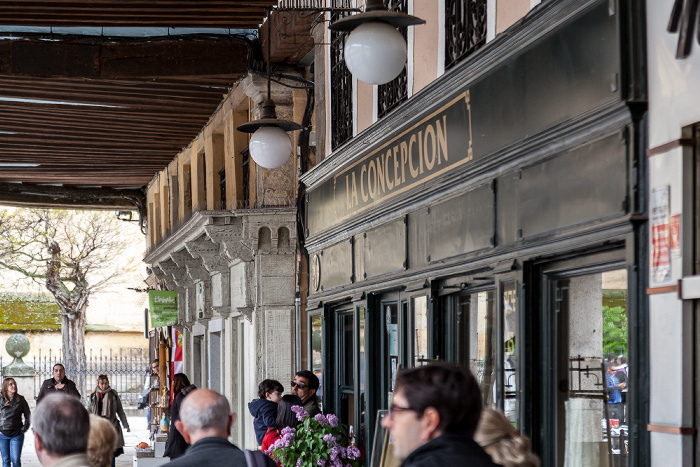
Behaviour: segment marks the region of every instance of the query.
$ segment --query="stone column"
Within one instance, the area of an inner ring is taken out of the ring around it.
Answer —
[[[11,377],[16,381],[18,394],[23,395],[32,409],[35,406],[34,393],[34,382],[35,372],[33,367],[23,362],[22,358],[27,355],[30,349],[30,344],[28,338],[22,334],[14,334],[7,339],[5,347],[9,355],[13,357],[13,361],[2,368],[2,374],[3,378]]]

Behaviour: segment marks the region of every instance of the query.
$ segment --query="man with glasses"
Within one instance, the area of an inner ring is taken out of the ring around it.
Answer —
[[[467,368],[438,363],[405,370],[397,375],[392,401],[389,414],[382,419],[381,425],[390,431],[394,457],[403,461],[401,467],[434,467],[437,461],[442,465],[480,467],[495,466],[488,455],[473,439],[474,434],[480,417],[482,405],[478,382]]]
[[[80,394],[74,382],[65,377],[65,369],[63,365],[59,363],[56,363],[53,368],[52,377],[43,382],[35,403],[39,404],[43,398],[49,394],[59,392],[80,398]]]
[[[302,370],[297,372],[291,384],[293,394],[299,397],[304,405],[304,410],[312,417],[321,412],[316,395],[316,393],[319,387],[319,379],[314,373],[308,370]]]

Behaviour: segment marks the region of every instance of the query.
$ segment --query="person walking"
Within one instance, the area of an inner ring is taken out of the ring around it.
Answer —
[[[117,432],[117,440],[116,447],[112,461],[113,466],[115,462],[115,458],[124,453],[123,448],[125,444],[121,427],[119,422],[118,417],[126,430],[130,432],[128,422],[120,399],[116,391],[110,387],[108,377],[103,374],[98,376],[96,387],[90,395],[88,412],[92,413],[108,419]]]
[[[16,381],[11,376],[4,379],[0,393],[0,453],[3,467],[21,467],[21,454],[25,436],[24,433],[29,429],[30,423],[30,410],[26,399],[22,396],[18,394]]]
[[[173,459],[180,457],[184,454],[189,445],[182,435],[175,427],[175,422],[180,420],[180,408],[185,397],[191,392],[196,389],[196,386],[191,384],[187,376],[183,373],[178,373],[173,376],[171,389],[174,396],[170,411],[171,418],[168,435],[164,451],[164,456]]]

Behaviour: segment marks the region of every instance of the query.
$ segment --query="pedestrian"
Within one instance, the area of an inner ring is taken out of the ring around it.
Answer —
[[[223,395],[208,389],[197,389],[188,395],[183,401],[180,411],[180,420],[175,422],[176,426],[190,446],[184,455],[171,461],[168,465],[172,467],[247,467],[245,454],[237,447],[228,440],[233,425],[236,419],[236,414],[231,412],[229,403]],[[275,467],[275,462],[257,450],[266,466]]]
[[[263,438],[270,427],[274,425],[278,410],[278,404],[284,391],[282,384],[278,380],[266,379],[258,385],[258,398],[251,401],[248,405],[250,414],[254,417],[253,424],[258,446],[262,444]]]
[[[312,418],[321,412],[316,394],[319,387],[319,379],[314,373],[308,370],[302,370],[297,372],[291,384],[293,394],[298,396],[302,401],[304,405],[304,409],[308,414]]]
[[[482,408],[482,403],[478,382],[467,368],[441,363],[436,363],[400,371],[397,376],[389,412],[381,421],[381,425],[390,431],[394,458],[402,461],[401,467],[467,466],[472,467],[489,467],[494,465],[489,456],[473,439]]]
[[[79,399],[62,392],[47,395],[43,402],[35,408],[33,419],[33,427],[35,447],[40,463],[45,467],[92,467],[86,454],[90,427],[89,422],[89,414]]]
[[[16,381],[12,377],[7,377],[3,381],[0,393],[0,453],[3,467],[21,467],[21,454],[25,436],[24,433],[29,429],[30,423],[30,410],[26,399],[18,393]]]
[[[90,414],[90,428],[87,451],[88,458],[93,467],[109,467],[112,463],[114,459],[114,451],[116,450],[117,438],[117,433],[115,429],[107,419],[94,414]]]
[[[627,386],[625,383],[620,383],[614,374],[615,370],[615,362],[606,362],[606,385],[608,397],[608,406],[610,419],[615,419],[620,420],[622,413],[622,402],[620,390]]]
[[[294,428],[299,424],[296,414],[292,410],[292,406],[302,406],[302,402],[300,398],[292,394],[288,394],[283,396],[277,405],[277,412],[275,420],[272,425],[267,431],[263,439],[261,449],[265,453],[282,435],[281,431],[285,428],[289,427]]]
[[[36,400],[37,405],[41,402],[46,395],[56,392],[62,392],[80,399],[81,396],[74,382],[68,379],[65,375],[65,368],[61,363],[57,363],[53,366],[52,377],[43,382]]]
[[[174,395],[170,413],[171,417],[167,439],[164,452],[164,456],[173,459],[180,457],[184,454],[189,445],[175,426],[175,422],[180,420],[180,408],[185,397],[191,392],[196,389],[196,386],[191,384],[187,376],[183,373],[178,373],[173,376],[171,390]]]
[[[495,464],[510,467],[539,467],[540,463],[539,458],[531,452],[531,444],[529,438],[520,434],[512,425],[503,413],[489,408],[484,408],[475,434],[474,439],[491,457]]]
[[[130,432],[129,425],[119,396],[115,390],[110,387],[108,377],[103,374],[98,376],[97,381],[97,385],[90,396],[89,403],[89,412],[96,415],[106,418],[112,425],[117,433],[117,440],[116,447],[114,451],[114,459],[124,453],[123,448],[125,444],[121,426],[118,419],[119,418],[125,429]],[[112,466],[116,462],[112,459]]]

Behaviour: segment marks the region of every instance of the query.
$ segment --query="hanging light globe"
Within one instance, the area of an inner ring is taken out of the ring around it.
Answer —
[[[286,162],[290,155],[292,150],[292,143],[288,134],[282,128],[275,126],[263,126],[256,130],[251,137],[249,144],[249,148],[250,154],[254,161],[260,166],[267,169],[272,169],[280,167]]]
[[[356,27],[347,38],[344,50],[344,56],[347,67],[356,78],[364,82],[375,85],[388,83],[398,76],[404,68],[407,57],[407,46],[402,34],[394,27],[388,23],[377,21],[368,21]]]

